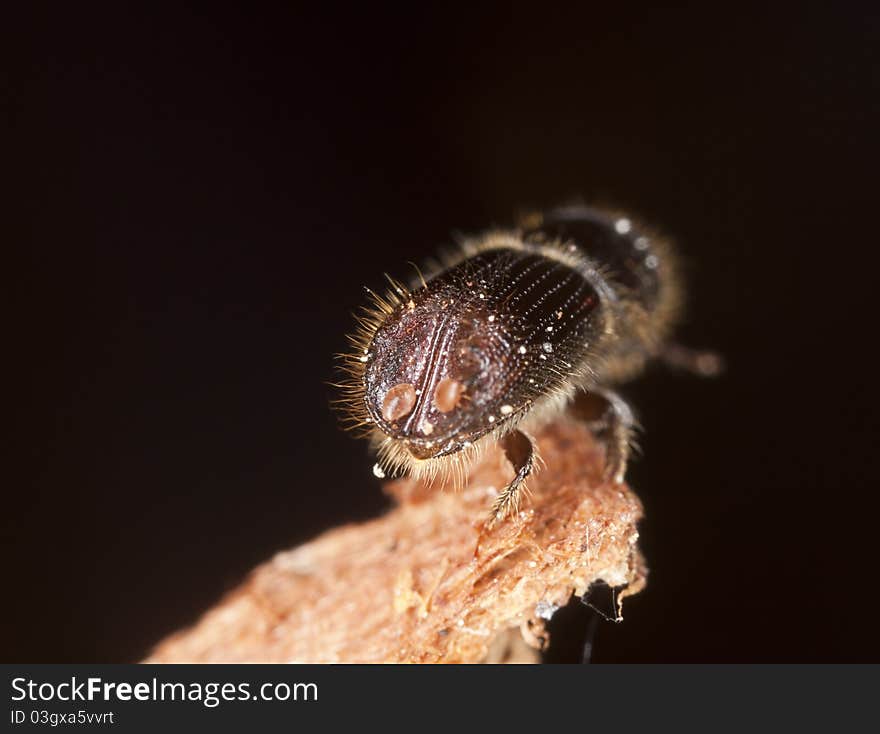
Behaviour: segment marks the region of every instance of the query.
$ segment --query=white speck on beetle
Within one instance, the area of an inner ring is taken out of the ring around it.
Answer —
[[[645,260],[645,264],[647,268],[654,269],[660,264],[658,258],[654,255],[649,255]]]
[[[490,323],[495,321],[495,317],[494,315],[490,315],[488,318],[488,320]]]
[[[525,346],[520,346],[518,350],[520,354],[526,354],[527,350]]]
[[[553,351],[553,347],[551,343],[549,342],[545,342],[542,346],[543,350],[547,353],[552,353]]]
[[[514,409],[511,405],[509,405],[505,404],[500,407],[500,411],[502,415],[508,415],[512,413]]]
[[[640,251],[648,250],[649,245],[649,239],[643,236],[639,236],[634,243],[636,249]]]
[[[381,479],[386,477],[386,475],[379,464],[380,463],[375,463],[372,469],[374,476]]]
[[[626,218],[621,218],[616,221],[614,226],[616,231],[620,234],[626,234],[631,231],[632,226],[630,220]]]
[[[552,332],[554,328],[553,326],[547,326],[545,330],[547,332]]]
[[[490,423],[494,423],[495,419],[495,417],[490,415],[489,417],[488,415],[488,420]]]

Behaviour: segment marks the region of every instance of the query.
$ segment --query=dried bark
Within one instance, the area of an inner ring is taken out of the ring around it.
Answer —
[[[398,505],[378,520],[338,527],[257,567],[240,587],[207,612],[197,624],[160,642],[148,662],[495,662],[532,661],[548,638],[542,622],[575,594],[582,595],[598,579],[614,587],[626,587],[618,599],[641,590],[647,573],[636,543],[641,504],[627,487],[601,484],[602,451],[583,424],[561,419],[536,436],[546,467],[530,480],[531,493],[519,514],[480,535],[492,499],[513,475],[500,450],[492,449],[472,471],[467,487],[459,492],[428,487],[407,478],[385,485]]]

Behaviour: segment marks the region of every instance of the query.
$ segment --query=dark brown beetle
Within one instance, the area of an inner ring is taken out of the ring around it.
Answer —
[[[527,217],[518,229],[492,231],[465,241],[434,275],[410,289],[395,281],[386,296],[373,295],[374,303],[360,320],[359,330],[350,339],[356,351],[343,357],[347,376],[342,403],[352,423],[368,430],[378,449],[377,475],[402,471],[430,479],[451,474],[461,483],[470,460],[490,441],[500,441],[516,475],[494,503],[491,520],[501,519],[518,508],[524,481],[536,465],[536,450],[527,432],[557,415],[577,398],[592,402],[593,414],[606,442],[606,480],[622,482],[627,464],[634,424],[632,410],[611,387],[638,374],[650,358],[663,357],[707,375],[718,370],[717,358],[669,344],[668,338],[680,306],[680,286],[674,258],[665,242],[627,218],[584,206],[570,206]]]

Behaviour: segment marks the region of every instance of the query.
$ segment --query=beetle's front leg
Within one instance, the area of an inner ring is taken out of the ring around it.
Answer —
[[[579,394],[575,400],[574,412],[577,416],[586,421],[593,432],[605,445],[606,456],[603,480],[619,484],[623,482],[628,462],[634,443],[633,439],[636,428],[636,421],[632,410],[626,401],[616,392],[602,388]]]
[[[532,471],[536,459],[537,451],[532,439],[519,430],[514,430],[503,437],[500,442],[507,458],[515,470],[515,476],[507,488],[498,495],[493,504],[489,521],[490,525],[499,520],[518,511],[521,498],[525,487],[524,482]]]

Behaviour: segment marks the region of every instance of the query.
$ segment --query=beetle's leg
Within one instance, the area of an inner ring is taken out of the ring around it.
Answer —
[[[666,365],[674,369],[680,369],[702,377],[715,377],[722,373],[724,369],[723,359],[718,353],[708,350],[693,349],[674,342],[661,345],[658,356]]]
[[[593,432],[605,444],[606,456],[603,480],[619,484],[623,482],[628,462],[633,446],[633,439],[636,428],[636,423],[632,410],[626,401],[616,392],[606,389],[597,389],[586,393],[579,393],[575,400],[574,411],[577,416],[586,421]]]
[[[512,465],[516,474],[510,484],[498,495],[493,504],[489,521],[490,525],[498,520],[518,511],[519,505],[524,487],[524,482],[531,472],[533,468],[536,456],[536,449],[532,440],[518,429],[507,434],[502,438],[501,443],[507,458]]]

